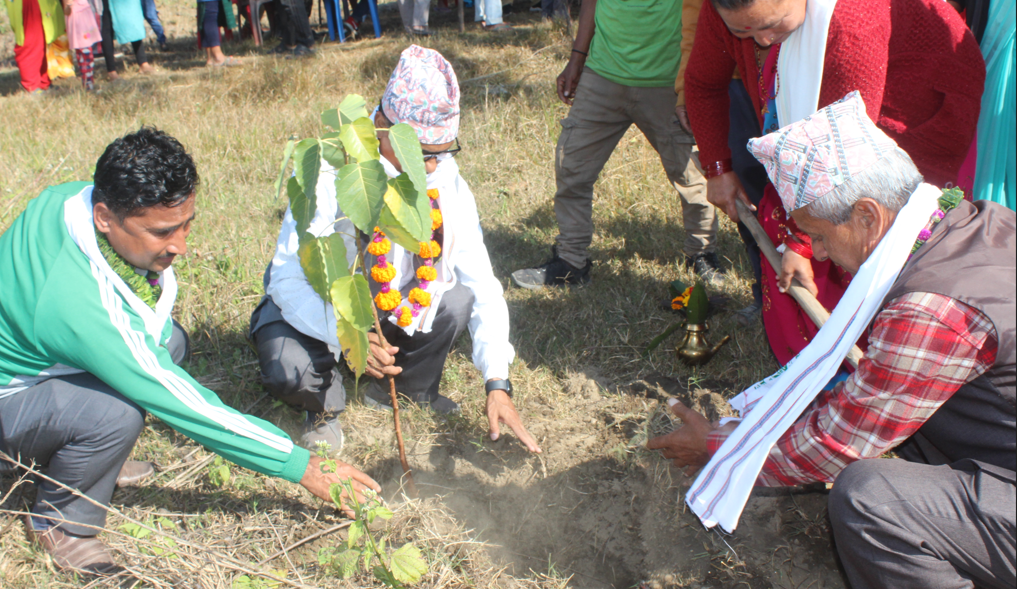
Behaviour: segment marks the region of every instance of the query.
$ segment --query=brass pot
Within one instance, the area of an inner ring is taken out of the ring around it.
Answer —
[[[690,366],[700,366],[706,364],[716,354],[719,349],[729,341],[730,336],[725,336],[722,341],[711,347],[706,338],[708,327],[704,324],[685,324],[685,336],[676,348],[676,354],[679,360]]]

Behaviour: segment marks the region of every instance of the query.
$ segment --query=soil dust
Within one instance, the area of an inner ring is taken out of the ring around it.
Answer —
[[[453,417],[440,432],[407,431],[407,451],[421,498],[436,498],[477,539],[485,542],[492,562],[505,572],[488,586],[507,589],[518,586],[512,578],[548,572],[572,578],[568,586],[585,589],[641,587],[645,589],[745,587],[755,589],[778,587],[845,588],[836,564],[826,512],[826,488],[755,489],[733,536],[706,530],[684,505],[683,497],[693,479],[644,447],[648,437],[668,433],[679,423],[662,402],[671,395],[714,420],[734,413],[725,400],[736,392],[721,382],[701,382],[690,387],[666,376],[653,376],[610,391],[604,388],[605,379],[592,372],[570,375],[557,406],[528,406],[527,425],[543,448],[543,455],[530,455],[508,430],[495,443],[482,431],[461,431]],[[387,489],[397,488],[402,471],[392,456],[369,471]],[[393,436],[389,424],[348,433],[348,442],[388,440]]]

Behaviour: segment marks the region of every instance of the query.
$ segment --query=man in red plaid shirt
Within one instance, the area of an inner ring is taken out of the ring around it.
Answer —
[[[945,193],[871,324],[865,356],[847,380],[821,392],[770,450],[756,485],[785,486],[816,482],[833,482],[829,510],[838,552],[853,589],[1015,587],[1017,431],[1015,427],[1015,213],[986,201],[959,202]],[[813,254],[819,260],[829,258],[854,275],[873,252],[923,179],[907,155],[896,148],[865,170],[831,182],[835,188],[805,205],[793,201],[784,205],[801,229],[811,237]],[[737,424],[721,427],[672,399],[672,409],[685,425],[648,443],[679,467],[705,465]],[[816,137],[804,152],[826,143],[851,151],[854,144]],[[784,174],[770,173],[775,186],[792,181]],[[903,460],[873,460],[892,450]],[[821,173],[838,168],[829,161],[816,164]]]

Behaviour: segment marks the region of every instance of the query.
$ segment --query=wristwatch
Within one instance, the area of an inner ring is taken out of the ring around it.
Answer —
[[[485,385],[485,390],[488,395],[494,390],[504,390],[511,399],[513,395],[513,390],[511,382],[509,379],[502,379],[500,380],[494,380],[488,381]]]

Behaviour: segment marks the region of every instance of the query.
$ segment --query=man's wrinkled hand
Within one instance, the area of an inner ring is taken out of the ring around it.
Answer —
[[[707,200],[712,204],[726,213],[736,224],[739,220],[735,200],[740,199],[754,212],[757,208],[752,204],[736,174],[732,171],[707,179]]]
[[[372,332],[367,334],[370,346],[370,353],[365,371],[368,375],[374,378],[382,378],[387,375],[397,375],[402,372],[402,368],[394,365],[395,361],[395,356],[398,352],[400,348],[393,346],[382,347],[381,340],[377,334]]]
[[[647,448],[651,450],[661,450],[663,457],[672,461],[674,466],[681,468],[688,466],[701,467],[709,461],[710,457],[707,441],[710,433],[715,429],[716,425],[697,412],[690,409],[675,399],[669,399],[668,403],[673,413],[684,422],[682,426],[668,434],[656,437],[648,441]]]
[[[490,436],[493,442],[500,438],[500,424],[504,423],[509,426],[530,452],[537,453],[542,452],[536,441],[526,430],[519,415],[506,391],[502,390],[492,390],[489,394],[487,400],[487,412],[490,428]]]
[[[329,491],[331,485],[339,483],[341,479],[351,479],[353,488],[356,493],[356,500],[363,503],[364,499],[362,494],[365,490],[370,489],[376,492],[380,492],[381,488],[373,479],[358,469],[341,461],[336,461],[337,472],[322,472],[322,464],[324,459],[318,456],[311,457],[300,484],[315,496],[325,501],[332,501]],[[353,517],[353,511],[343,502],[342,511],[349,517]],[[345,490],[342,497],[347,497]]]
[[[818,289],[814,281],[814,275],[810,258],[806,258],[791,250],[787,249],[783,254],[782,259],[782,265],[778,283],[778,289],[781,293],[785,293],[790,286],[793,278],[795,279],[814,296],[818,296]]]

